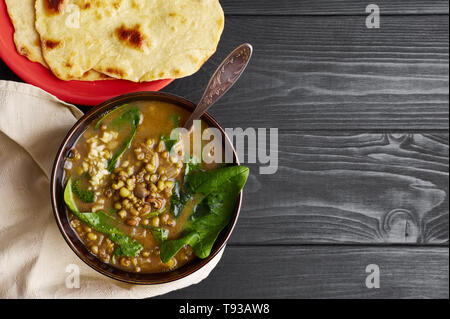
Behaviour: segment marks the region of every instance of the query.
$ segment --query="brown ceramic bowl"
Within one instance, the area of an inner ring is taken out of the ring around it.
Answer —
[[[237,221],[242,201],[242,193],[241,193],[236,206],[232,221],[222,232],[217,239],[209,257],[202,260],[198,258],[178,269],[169,272],[150,274],[134,273],[121,270],[104,263],[99,259],[90,253],[78,237],[76,233],[69,224],[68,213],[63,199],[65,171],[64,170],[64,164],[65,158],[89,124],[106,112],[126,103],[145,100],[146,101],[161,101],[174,104],[190,111],[194,110],[195,104],[183,98],[170,94],[154,92],[138,92],[117,97],[107,101],[97,107],[92,109],[86,114],[74,125],[65,138],[57,154],[53,168],[51,182],[51,195],[52,205],[57,224],[64,238],[70,247],[75,253],[79,257],[88,265],[95,270],[108,277],[127,283],[149,285],[166,283],[181,279],[195,272],[203,267],[208,263],[222,250],[231,234],[234,227]],[[228,143],[233,151],[235,164],[239,164],[235,151],[229,140],[226,136],[224,130],[216,120],[210,114],[205,114],[202,118],[209,126],[217,128],[221,131],[224,143]]]

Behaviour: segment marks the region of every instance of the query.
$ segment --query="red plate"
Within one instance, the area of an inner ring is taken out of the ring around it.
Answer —
[[[38,63],[32,62],[17,52],[13,39],[14,29],[9,17],[4,0],[0,0],[0,57],[8,66],[12,71],[25,81],[39,87],[48,92],[67,102],[77,104],[95,106],[113,97],[131,92],[146,91],[158,91],[165,87],[173,81],[172,79],[161,80],[150,82],[139,83],[123,80],[109,80],[85,82],[83,81],[63,81],[54,76],[50,71]]]

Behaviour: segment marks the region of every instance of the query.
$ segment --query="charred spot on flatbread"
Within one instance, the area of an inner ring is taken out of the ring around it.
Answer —
[[[190,54],[189,53],[189,58],[193,64],[195,64],[199,63],[199,60],[194,56]]]
[[[23,46],[19,48],[19,53],[24,56],[28,58],[32,55],[31,54],[27,47],[25,47]]]
[[[61,43],[60,41],[50,40],[45,40],[44,39],[43,44],[46,48],[50,50],[54,49],[60,45]]]
[[[118,68],[115,68],[111,67],[106,69],[106,73],[109,74],[115,75],[120,77],[124,77],[126,74],[126,72]]]
[[[55,14],[61,13],[63,11],[63,7],[65,0],[46,0],[45,3],[45,8],[46,8],[48,12]]]
[[[137,49],[143,49],[145,45],[145,38],[141,31],[140,25],[138,24],[131,28],[128,28],[123,25],[122,25],[116,29],[116,34],[120,41],[124,44],[130,47]]]

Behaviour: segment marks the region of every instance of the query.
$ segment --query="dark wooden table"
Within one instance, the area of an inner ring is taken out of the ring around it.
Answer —
[[[240,43],[251,42],[256,50],[247,72],[232,90],[211,112],[225,127],[279,127],[279,169],[277,175],[258,175],[258,165],[250,165],[252,173],[247,186],[241,216],[220,264],[207,279],[200,284],[165,296],[180,298],[298,298],[302,297],[339,298],[449,298],[449,119],[448,0],[380,0],[376,1],[322,0],[222,0],[227,17],[225,31],[217,53],[195,76],[176,81],[165,90],[197,101],[212,72],[226,55]],[[365,7],[374,2],[381,8],[381,28],[367,30]],[[365,284],[369,263],[380,267],[380,289],[368,289]],[[4,64],[0,64],[0,78],[18,80]]]

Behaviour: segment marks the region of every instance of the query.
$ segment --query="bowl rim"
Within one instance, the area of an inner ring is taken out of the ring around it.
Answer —
[[[103,114],[126,103],[140,101],[161,101],[177,105],[191,112],[195,106],[193,102],[174,94],[161,92],[146,91],[142,92],[135,92],[121,95],[106,101],[88,111],[73,125],[62,141],[56,154],[52,169],[50,186],[52,209],[58,228],[67,244],[80,259],[91,268],[105,276],[125,283],[141,285],[152,285],[168,283],[184,278],[203,268],[223,250],[235,227],[239,216],[243,197],[242,190],[239,196],[232,219],[226,228],[222,230],[215,242],[210,255],[204,259],[197,258],[176,270],[154,274],[136,273],[124,271],[104,263],[90,253],[80,240],[76,244],[69,236],[68,229],[75,233],[68,221],[66,208],[62,212],[58,207],[61,203],[65,207],[63,199],[58,197],[58,186],[63,191],[64,185],[58,184],[58,179],[62,179],[64,175],[64,161],[67,151],[71,149],[84,131],[86,127]],[[235,148],[221,125],[208,112],[201,117],[210,127],[214,127],[220,130],[224,143],[228,143],[233,153],[234,165],[240,165]],[[71,139],[75,142],[70,143]]]

